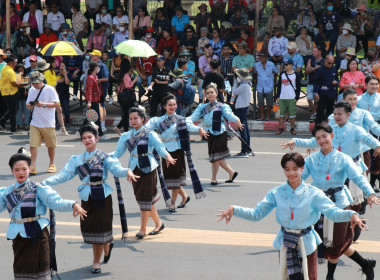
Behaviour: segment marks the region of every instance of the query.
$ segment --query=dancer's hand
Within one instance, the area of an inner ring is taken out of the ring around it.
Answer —
[[[127,174],[127,181],[130,182],[128,183],[137,182],[137,178],[138,179],[141,177],[136,175],[131,171],[133,170],[128,169]]]
[[[294,140],[290,140],[289,142],[285,143],[281,143],[282,148],[283,146],[282,150],[287,149],[285,148],[290,148],[291,152],[294,148],[295,144]]]
[[[315,152],[315,149],[308,148],[306,151],[306,155],[310,155],[312,151]]]
[[[79,214],[82,220],[84,220],[84,217],[87,217],[87,211],[84,210],[78,203],[74,203],[73,208],[73,215],[75,219]]]
[[[207,139],[209,135],[209,132],[207,132],[201,127],[199,130],[199,134],[202,140],[203,137]]]
[[[173,159],[169,153],[168,153],[166,157],[166,163],[168,168],[170,164],[174,165],[176,163],[177,159]]]
[[[226,224],[228,224],[232,217],[234,212],[234,206],[232,205],[228,207],[226,211],[220,210],[218,211],[222,213],[215,216],[220,217],[217,221],[218,222],[224,219],[226,220]]]
[[[239,130],[243,130],[244,129],[244,125],[242,124],[240,120],[239,119],[236,123],[237,126]]]
[[[374,149],[374,157],[379,157],[380,155],[380,146],[378,146],[378,147]]]
[[[374,194],[372,194],[368,197],[367,202],[371,209],[373,203],[377,204],[375,205],[380,205],[380,198],[379,198]]]
[[[350,222],[352,231],[354,230],[357,225],[363,232],[366,229],[364,228],[369,228],[363,223],[367,221],[368,220],[360,218],[357,214],[353,214],[351,217]]]

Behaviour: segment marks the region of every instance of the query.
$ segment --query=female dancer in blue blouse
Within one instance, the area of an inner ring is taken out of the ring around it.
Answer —
[[[50,279],[50,247],[49,234],[47,227],[50,223],[49,219],[41,216],[46,214],[47,208],[57,211],[64,212],[73,211],[73,217],[80,215],[82,220],[86,216],[86,212],[76,201],[62,199],[60,195],[48,185],[41,185],[28,179],[30,170],[31,159],[27,155],[18,153],[12,156],[9,161],[9,165],[14,176],[17,182],[9,187],[4,187],[0,189],[0,213],[7,208],[11,219],[6,236],[13,243],[14,259],[13,267],[15,279]]]
[[[110,257],[113,246],[113,232],[112,227],[113,217],[112,188],[106,181],[108,177],[108,171],[116,177],[127,177],[128,181],[136,180],[138,177],[134,175],[130,169],[123,168],[117,159],[97,149],[97,143],[99,139],[98,129],[89,124],[80,127],[81,140],[86,149],[84,153],[78,155],[72,156],[60,173],[46,179],[42,183],[49,185],[56,185],[64,183],[79,175],[82,184],[78,188],[78,193],[81,200],[81,205],[88,213],[87,219],[81,222],[80,226],[82,235],[85,243],[91,244],[93,248],[93,258],[92,273],[96,274],[101,272],[100,259],[104,251],[104,263],[107,263]]]
[[[176,160],[167,152],[165,147],[156,133],[143,126],[145,119],[145,114],[143,110],[133,106],[129,111],[129,116],[130,124],[134,129],[122,134],[118,142],[116,150],[113,155],[118,158],[124,155],[127,149],[130,153],[129,163],[129,167],[135,175],[139,176],[139,180],[132,183],[136,200],[139,205],[141,213],[141,226],[139,232],[135,235],[139,239],[143,239],[146,233],[146,228],[150,215],[155,223],[155,229],[148,234],[155,235],[164,229],[164,225],[160,218],[154,205],[160,198],[157,191],[157,175],[156,168],[159,166],[152,152],[154,148],[160,156],[166,159],[167,166],[176,164]]]
[[[168,94],[162,99],[162,104],[167,113],[164,116],[151,118],[144,126],[153,130],[158,130],[160,134],[161,140],[172,157],[177,159],[176,164],[166,167],[163,163],[163,171],[166,184],[172,191],[172,195],[169,208],[169,212],[175,212],[175,204],[178,194],[183,198],[178,208],[184,208],[190,200],[190,196],[186,194],[182,186],[186,186],[186,174],[185,153],[184,149],[181,145],[180,137],[178,131],[179,123],[183,118],[176,114],[177,106],[177,102],[176,97],[172,94]],[[199,132],[200,136],[207,138],[208,134],[204,130],[204,129],[195,125],[191,121],[187,119],[185,125],[186,130],[189,132]]]
[[[257,204],[256,208],[248,208],[232,205],[216,216],[220,217],[218,221],[225,219],[227,224],[233,216],[235,216],[253,221],[260,221],[270,213],[273,209],[277,207],[276,214],[276,220],[281,226],[273,244],[276,249],[280,251],[280,280],[291,279],[302,279],[317,280],[317,245],[322,242],[313,226],[319,219],[321,213],[336,222],[340,222],[351,221],[351,227],[354,228],[357,224],[362,230],[365,226],[356,212],[349,210],[341,210],[320,190],[304,182],[301,177],[304,167],[305,161],[301,154],[297,153],[289,153],[284,155],[281,161],[281,165],[287,178],[287,182],[270,190],[263,200]],[[299,256],[304,260],[301,263]]]
[[[215,84],[211,84],[206,87],[206,97],[209,103],[199,104],[197,108],[189,118],[194,122],[203,117],[206,130],[209,134],[208,139],[208,147],[209,159],[212,165],[212,172],[211,185],[217,185],[218,183],[216,178],[220,165],[229,175],[229,180],[224,181],[227,183],[232,183],[238,174],[228,164],[225,159],[231,155],[227,145],[227,134],[224,119],[235,123],[239,129],[244,128],[239,118],[232,113],[232,111],[228,105],[217,101],[218,91]]]

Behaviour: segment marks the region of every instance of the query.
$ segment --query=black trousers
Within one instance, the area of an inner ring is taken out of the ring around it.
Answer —
[[[99,102],[92,102],[91,105],[91,109],[94,109],[97,113],[99,117],[97,121],[95,122],[98,127],[98,130],[99,136],[103,136],[104,134],[101,127],[100,120],[100,108],[99,110],[100,105]],[[81,126],[83,126],[89,123],[86,117]]]
[[[153,91],[152,94],[150,104],[150,113],[151,117],[153,117],[157,115],[157,110],[158,104],[162,104],[162,100],[164,96],[165,96],[167,92],[157,91]],[[164,111],[163,107],[162,110]]]
[[[333,113],[333,107],[335,102],[335,98],[330,98],[322,96],[319,100],[318,102],[318,106],[316,120],[315,124],[321,123],[327,119],[327,117]],[[324,116],[325,110],[326,112],[326,116]]]
[[[357,41],[362,43],[363,49],[365,54],[367,54],[368,50],[368,42],[369,38],[373,36],[373,33],[367,32],[366,31],[364,35],[357,35]]]
[[[8,111],[1,117],[0,122],[1,125],[4,126],[6,121],[9,119],[10,121],[11,126],[11,130],[12,132],[16,131],[16,116],[18,109],[18,97],[17,93],[13,95],[3,96],[3,99],[7,105],[8,109]]]
[[[120,105],[120,107],[122,111],[122,118],[117,126],[120,130],[123,126],[124,128],[124,132],[127,132],[129,128],[129,110],[135,105],[136,101],[135,95],[134,91],[130,90],[125,90],[125,91],[118,94],[118,101]]]

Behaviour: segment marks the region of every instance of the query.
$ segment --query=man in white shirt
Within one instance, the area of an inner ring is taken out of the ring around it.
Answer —
[[[52,86],[43,84],[45,78],[43,74],[38,71],[34,71],[31,75],[30,79],[32,85],[28,93],[28,97],[26,101],[26,107],[32,110],[30,128],[29,134],[30,138],[30,143],[31,161],[30,174],[33,175],[38,174],[35,166],[37,155],[37,148],[39,148],[43,139],[47,148],[50,161],[47,173],[52,173],[56,172],[56,167],[54,164],[55,151],[57,144],[55,129],[55,119],[56,107],[59,106],[59,98],[57,92]]]
[[[62,12],[59,11],[58,8],[57,4],[53,3],[51,7],[51,13],[50,11],[47,15],[47,20],[46,22],[51,24],[53,31],[58,34],[61,30],[62,24],[66,23],[65,22],[65,18]]]
[[[274,27],[274,36],[269,40],[268,47],[268,53],[269,55],[272,59],[273,63],[277,64],[282,62],[283,58],[283,56],[287,53],[288,39],[282,35],[283,29],[281,26],[278,26]]]
[[[31,35],[33,39],[38,38],[40,34],[44,33],[43,28],[43,14],[41,10],[37,9],[37,5],[36,3],[32,1],[29,5],[29,9],[31,9],[26,13],[24,14],[23,18],[23,22],[29,22],[30,26]]]
[[[115,33],[114,38],[112,43],[113,47],[114,47],[120,43],[129,39],[129,35],[128,24],[123,20],[121,20],[118,28],[119,30],[120,31]]]

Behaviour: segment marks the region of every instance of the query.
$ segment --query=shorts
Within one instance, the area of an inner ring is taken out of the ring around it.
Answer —
[[[100,103],[99,101],[100,107],[105,108],[105,102],[106,94],[103,94],[100,98]]]
[[[280,117],[285,117],[286,112],[288,112],[289,118],[295,118],[296,116],[297,107],[296,106],[296,100],[294,99],[281,99],[279,100],[280,110]]]
[[[307,100],[314,100],[314,87],[313,85],[309,85],[308,83],[307,88]]]
[[[57,144],[55,129],[55,127],[48,127],[40,128],[32,125],[31,124],[29,133],[30,135],[30,147],[34,148],[42,146],[41,145],[43,139],[46,147],[51,148],[56,148]]]
[[[258,98],[258,106],[262,107],[263,105],[264,107],[264,100],[265,98],[267,107],[272,107],[273,105],[273,91],[269,91],[271,92],[258,92],[257,96]]]

